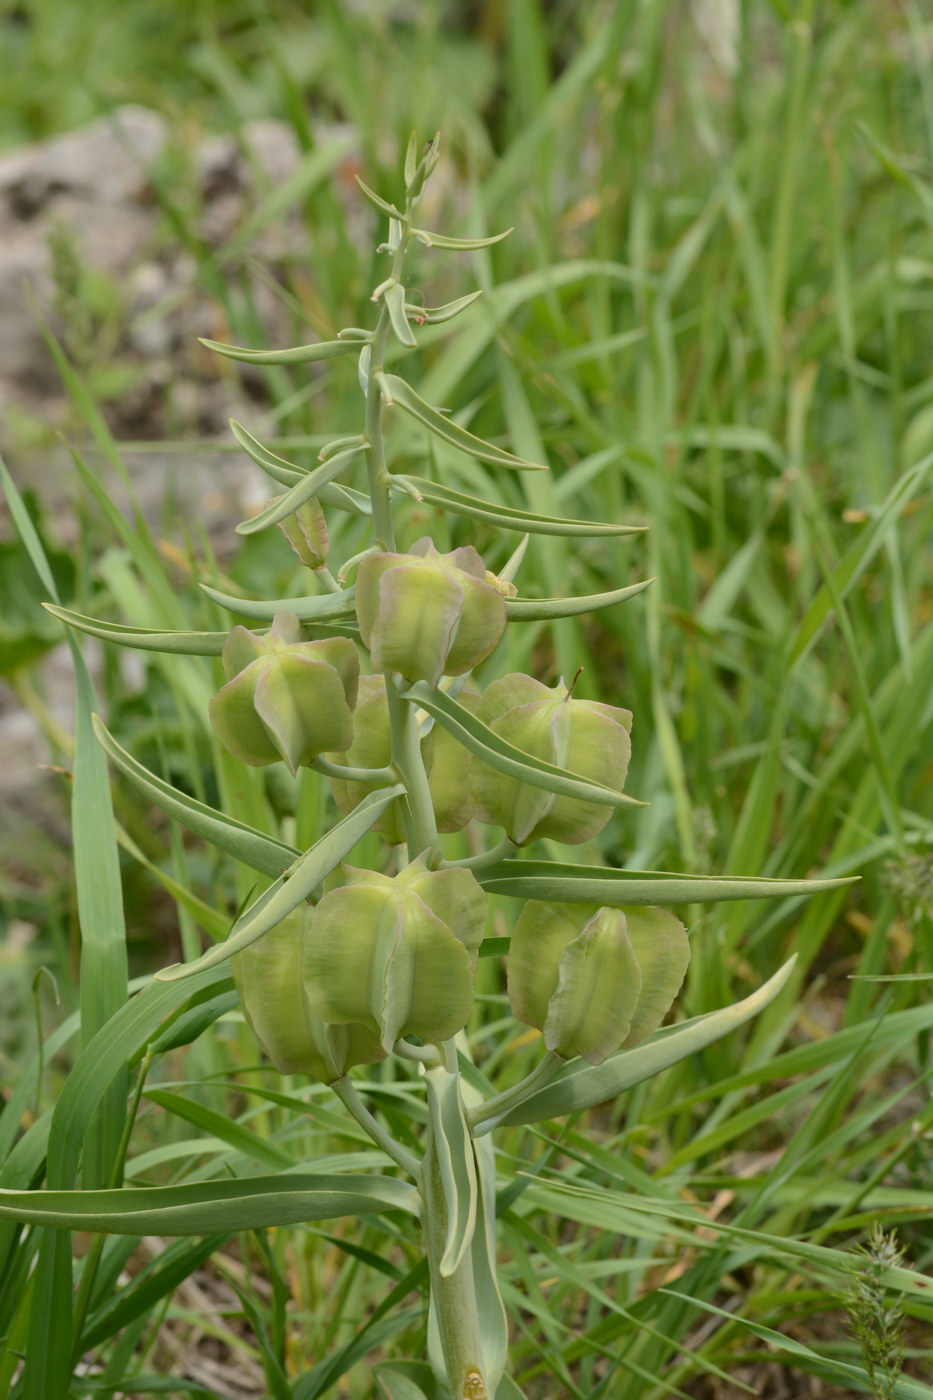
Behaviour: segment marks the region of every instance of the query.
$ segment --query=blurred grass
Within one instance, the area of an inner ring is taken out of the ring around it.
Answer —
[[[236,131],[257,115],[287,120],[305,155],[296,180],[268,192],[219,250],[202,242],[197,198],[168,164],[153,174],[167,239],[189,249],[214,318],[205,333],[258,345],[270,286],[296,342],[368,320],[377,230],[367,213],[344,224],[351,170],[392,198],[407,132],[442,130],[448,155],[423,215],[427,226],[481,234],[515,223],[513,238],[465,262],[425,250],[418,267],[429,305],[485,285],[470,319],[426,332],[401,372],[475,430],[553,465],[550,479],[508,480],[392,421],[393,461],[523,507],[651,524],[643,542],[532,540],[520,577],[522,593],[590,592],[655,574],[650,593],[584,624],[516,628],[486,670],[532,669],[546,681],[586,665],[580,688],[635,711],[630,789],[653,806],[613,823],[601,843],[605,858],[639,868],[777,875],[859,873],[859,888],[811,901],[692,911],[694,962],[681,1005],[697,1015],[747,991],[793,949],[801,955],[797,983],[747,1036],[717,1046],[581,1125],[503,1135],[503,1166],[597,1192],[618,1188],[759,1232],[755,1247],[652,1214],[627,1216],[619,1234],[506,1185],[504,1272],[516,1327],[517,1376],[529,1396],[567,1395],[733,1395],[713,1370],[766,1385],[751,1324],[788,1339],[782,1362],[823,1377],[826,1395],[852,1393],[853,1379],[832,1367],[858,1362],[837,1310],[845,1279],[788,1260],[779,1243],[793,1237],[848,1249],[876,1218],[896,1225],[914,1268],[930,1269],[929,999],[924,982],[848,982],[849,976],[931,971],[931,753],[933,380],[928,362],[933,204],[933,25],[921,6],[822,0],[568,5],[496,0],[471,6],[232,3],[81,5],[24,0],[0,10],[1,146],[51,134],[130,99],[162,110],[182,146],[192,131]],[[247,1258],[264,1284],[258,1316],[239,1304],[215,1324],[231,1352],[298,1375],[308,1356],[331,1357],[351,1396],[368,1395],[367,1355],[418,1353],[422,1313],[370,1313],[418,1262],[409,1240],[386,1241],[374,1230],[277,1232],[266,1247],[242,1240],[214,1265],[233,1279]],[[140,1180],[175,1180],[346,1151],[355,1131],[314,1089],[287,1087],[313,1114],[296,1118],[226,1006],[216,1035],[169,1055],[141,1109],[129,1169]],[[161,533],[109,506],[123,457],[79,370],[62,361],[93,540],[110,542],[98,564],[77,550],[77,608],[137,625],[225,627],[191,582],[216,567],[180,524],[170,534],[177,568],[167,586]],[[142,690],[115,661],[105,673],[112,728],[149,765],[256,826],[311,838],[330,817],[315,781],[290,789],[227,761],[204,723],[210,665],[149,659]],[[183,1363],[155,1338],[189,1337],[185,1303],[161,1303],[206,1257],[198,1242],[171,1244],[172,1269],[142,1271],[130,1330],[107,1296],[133,1246],[108,1242],[84,1334],[113,1379]],[[279,367],[254,382],[253,431],[298,457],[359,419],[353,369],[336,362],[325,382]],[[151,865],[229,915],[251,880],[150,822],[118,783],[116,818]],[[475,1029],[477,1063],[517,1080],[536,1054],[487,1001]],[[285,556],[258,538],[223,568],[244,591],[282,594],[297,581]],[[516,542],[413,505],[408,535],[475,543],[498,565]],[[259,266],[256,239],[287,214],[300,217],[308,255]],[[147,874],[128,916],[161,900],[160,932],[195,947],[198,927]],[[910,1371],[929,1380],[929,1308],[909,1301]],[[24,1304],[14,1286],[0,1298],[11,1378]],[[61,938],[40,937],[35,956],[54,966],[73,1009]],[[353,554],[364,537],[354,522],[334,522],[335,556]],[[176,955],[150,940],[136,951],[147,969]],[[319,1394],[323,1370],[294,1383],[296,1400]],[[404,1084],[373,1085],[387,1114]],[[9,915],[44,918],[13,891]],[[484,965],[482,991],[499,996],[498,969]],[[286,1320],[275,1280],[297,1300]]]

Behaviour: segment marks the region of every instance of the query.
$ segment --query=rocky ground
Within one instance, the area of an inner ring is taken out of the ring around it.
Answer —
[[[233,523],[266,497],[265,479],[241,452],[224,453],[230,415],[256,421],[257,407],[248,403],[248,376],[233,374],[197,344],[197,335],[227,337],[215,304],[205,295],[189,240],[197,238],[201,251],[222,250],[255,206],[294,172],[302,158],[292,128],[277,121],[249,121],[236,136],[181,139],[156,111],[127,105],[89,126],[0,156],[0,449],[20,489],[34,491],[41,500],[51,535],[67,549],[78,540],[75,471],[64,439],[78,441],[121,505],[129,494],[88,440],[86,427],[70,402],[41,328],[44,319],[81,372],[120,443],[145,443],[145,449],[125,449],[134,495],[151,521],[159,519],[168,499],[177,513],[197,515],[223,554]],[[63,839],[60,783],[36,769],[49,758],[49,744],[9,678],[0,685],[0,832],[8,857],[36,822]],[[249,249],[270,269],[306,248],[307,232],[287,213],[258,232]],[[51,651],[41,663],[39,683],[54,724],[70,725],[71,673],[67,648]],[[260,283],[255,290],[263,323],[272,335],[283,314],[277,297]],[[185,201],[187,240],[165,215],[174,191]],[[13,527],[0,507],[0,538],[10,541]],[[204,443],[204,452],[171,450],[178,441]]]

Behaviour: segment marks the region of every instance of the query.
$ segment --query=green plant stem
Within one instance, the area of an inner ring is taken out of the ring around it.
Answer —
[[[490,849],[477,855],[458,860],[442,862],[442,868],[454,868],[472,870],[483,869],[494,865],[512,855],[518,848],[507,836]]]
[[[532,1072],[517,1085],[492,1099],[478,1109],[470,1112],[468,1116],[473,1137],[477,1138],[491,1131],[508,1110],[520,1103],[532,1093],[543,1087],[555,1077],[568,1062],[553,1051],[548,1051]]]
[[[420,746],[420,738],[414,705],[401,698],[391,678],[385,676],[392,758],[407,788],[403,811],[409,857],[413,859],[427,849],[439,856],[437,827]],[[372,340],[366,398],[366,435],[370,449],[366,455],[376,545],[390,552],[396,548],[382,422],[383,402],[378,380],[383,368],[390,327],[388,312],[383,303]],[[405,226],[394,254],[390,276],[401,283],[410,236]],[[410,201],[405,214],[410,215]]]
[[[331,762],[323,755],[319,755],[309,766],[322,775],[343,781],[356,782],[394,783],[399,781],[399,774],[393,767],[373,768],[346,766]]]
[[[416,1179],[420,1177],[421,1165],[415,1156],[393,1138],[389,1132],[381,1126],[374,1116],[366,1106],[348,1077],[345,1076],[331,1086],[351,1115],[379,1147],[399,1166],[407,1173]]]

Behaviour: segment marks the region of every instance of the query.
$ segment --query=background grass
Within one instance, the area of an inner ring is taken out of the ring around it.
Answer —
[[[795,984],[754,1027],[582,1122],[502,1135],[504,1178],[531,1165],[539,1182],[514,1193],[503,1223],[503,1273],[516,1320],[516,1375],[528,1395],[732,1396],[742,1379],[776,1395],[781,1366],[824,1396],[860,1391],[834,1364],[858,1361],[839,1308],[844,1274],[784,1252],[786,1240],[850,1249],[877,1218],[897,1228],[915,1270],[930,1267],[929,982],[849,979],[932,972],[931,832],[933,378],[928,367],[933,201],[933,27],[922,6],[878,3],[628,3],[569,5],[512,0],[473,5],[48,3],[27,0],[0,13],[1,144],[49,135],[131,99],[166,114],[175,145],[152,173],[161,247],[188,249],[212,336],[261,345],[270,288],[291,344],[366,321],[378,267],[375,218],[344,215],[352,170],[392,198],[407,132],[442,130],[447,155],[424,221],[455,233],[517,228],[506,243],[465,260],[425,251],[417,270],[431,305],[483,284],[489,291],[466,320],[433,330],[400,368],[426,398],[464,413],[472,429],[553,464],[549,479],[501,480],[465,457],[426,461],[424,436],[393,423],[393,460],[520,506],[651,525],[638,543],[532,541],[521,575],[523,594],[589,592],[656,575],[648,594],[582,625],[514,627],[487,674],[522,668],[550,681],[586,665],[582,688],[635,711],[630,789],[653,805],[613,822],[599,843],[605,859],[638,868],[767,875],[860,874],[858,888],[814,900],[690,910],[694,963],[680,1004],[695,1015],[749,991],[792,950],[800,954]],[[228,1371],[204,1365],[212,1350],[270,1392],[307,1400],[343,1374],[344,1395],[367,1396],[373,1356],[418,1354],[422,1325],[416,1248],[404,1237],[334,1226],[229,1242],[207,1267],[208,1243],[178,1241],[148,1263],[125,1240],[106,1243],[73,1342],[113,1388],[131,1374],[188,1375],[188,1394],[232,1394]],[[226,1003],[216,1033],[162,1056],[144,1093],[126,1169],[133,1180],[169,1181],[366,1151],[328,1096],[254,1068],[255,1051]],[[134,624],[226,627],[192,582],[216,571],[204,532],[166,511],[157,527],[110,504],[123,476],[118,399],[99,412],[89,371],[126,361],[118,316],[84,360],[58,359],[73,408],[74,479],[87,529],[58,575],[76,609]],[[316,779],[299,792],[228,762],[205,727],[211,665],[166,657],[134,670],[111,658],[97,680],[116,736],[146,764],[258,826],[308,842],[332,816]],[[248,892],[250,879],[157,823],[116,783],[133,973],[194,950]],[[31,978],[40,963],[55,972],[60,1001],[34,994],[46,1031],[78,1008],[76,919],[54,838],[49,864],[6,873],[5,915],[41,930],[3,975],[13,1139],[51,1104],[69,1049],[35,1081]],[[220,248],[206,243],[184,154],[196,132],[237,132],[266,115],[289,122],[304,153],[296,180],[267,191]],[[291,456],[358,421],[353,369],[337,361],[325,378],[282,367],[251,380],[252,429]],[[536,1052],[501,1020],[499,969],[488,964],[473,1045],[482,1071],[518,1079]],[[243,592],[280,596],[298,582],[283,548],[260,536],[222,566]],[[30,1309],[28,1233],[0,1306],[6,1349],[0,1380],[13,1385]],[[516,541],[413,507],[406,530],[479,545],[495,567]],[[929,1379],[929,1306],[910,1298],[907,1372]],[[303,251],[259,261],[260,239],[289,215],[300,219]],[[20,692],[42,718],[42,675],[24,652],[9,664]],[[21,485],[43,485],[25,441],[10,463]],[[358,528],[337,522],[336,557],[360,547]],[[190,355],[178,375],[236,374]],[[124,1266],[135,1273],[128,1306],[109,1296]],[[405,1086],[386,1077],[375,1090],[388,1113]],[[756,1232],[756,1242],[717,1233],[716,1221]],[[181,453],[211,447],[175,436]],[[394,1285],[403,1306],[381,1311]]]

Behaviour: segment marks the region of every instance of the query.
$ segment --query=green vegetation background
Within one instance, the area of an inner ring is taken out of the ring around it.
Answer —
[[[517,628],[495,669],[533,669],[548,681],[584,666],[586,691],[634,710],[632,790],[652,807],[613,822],[598,847],[606,859],[639,868],[784,876],[860,874],[860,886],[809,902],[721,905],[690,918],[695,957],[682,1008],[695,1015],[747,992],[793,950],[801,956],[793,986],[753,1029],[584,1124],[504,1137],[506,1159],[594,1193],[571,1204],[540,1184],[503,1226],[507,1295],[518,1314],[517,1373],[529,1396],[659,1394],[731,1397],[736,1377],[776,1385],[760,1353],[823,1378],[823,1396],[842,1395],[832,1359],[857,1360],[832,1279],[781,1246],[798,1239],[850,1249],[875,1219],[897,1228],[914,1269],[930,1267],[929,981],[933,948],[933,610],[931,606],[933,383],[928,353],[933,289],[933,24],[921,5],[819,0],[626,0],[589,4],[502,0],[467,5],[23,0],[0,7],[0,147],[48,137],[131,100],[166,116],[173,144],[151,177],[161,247],[186,247],[212,318],[203,333],[245,344],[264,343],[258,294],[272,283],[293,344],[367,321],[377,228],[367,214],[347,232],[345,190],[354,169],[391,198],[408,132],[442,130],[446,153],[436,224],[474,234],[517,226],[507,243],[461,262],[426,252],[419,266],[428,302],[489,287],[472,317],[429,336],[410,374],[422,393],[554,468],[550,481],[496,481],[464,459],[458,486],[543,510],[651,525],[639,543],[532,541],[522,576],[524,593],[594,592],[653,574],[647,595],[584,624]],[[111,436],[126,368],[119,293],[78,272],[60,332],[78,366],[67,373],[80,543],[54,554],[59,585],[79,610],[138,624],[222,627],[191,579],[214,568],[197,524],[166,509],[156,531],[107,510],[107,489],[120,489],[120,449]],[[362,1324],[416,1257],[407,1241],[313,1230],[231,1243],[209,1277],[234,1300],[210,1325],[239,1366],[298,1374],[304,1357],[332,1357],[353,1398],[369,1393],[365,1355],[412,1353],[423,1321],[414,1304],[354,1342]],[[130,1172],[143,1181],[347,1150],[347,1130],[316,1093],[317,1117],[298,1120],[276,1103],[233,1016],[185,1056],[179,1050],[141,1111]],[[13,933],[0,968],[5,1079],[12,1084],[36,1046],[35,1017],[49,1030],[75,1008],[77,933],[65,840],[58,831],[29,830],[0,870],[2,914]],[[146,972],[193,947],[246,893],[223,866],[161,827],[117,786],[133,972]],[[116,736],[152,767],[216,798],[204,704],[212,686],[207,664],[149,661],[140,674],[109,658],[98,682]],[[201,133],[238,133],[256,116],[288,121],[303,151],[298,179],[266,194],[221,250],[205,246],[185,153]],[[205,1335],[189,1299],[151,1290],[115,1348],[102,1295],[88,1342],[113,1370],[188,1368]],[[296,453],[316,447],[353,399],[353,376],[341,363],[325,381],[282,368],[255,379],[255,426]],[[39,654],[60,636],[37,617],[16,545],[0,557],[9,624],[3,669],[50,739],[50,760],[68,768],[68,745],[45,710]],[[245,592],[283,593],[297,581],[283,546],[261,537],[222,567]],[[518,1079],[534,1054],[529,1037],[511,1043],[491,999],[475,1030],[484,1067]],[[669,1216],[687,1200],[770,1240],[744,1252]],[[298,210],[307,254],[260,266],[255,240]],[[495,567],[510,542],[422,516],[410,531],[477,543]],[[907,1371],[929,1380],[929,1313],[909,1303]],[[42,431],[32,426],[9,465],[42,495]],[[287,793],[256,783],[248,799],[269,826],[290,819]],[[303,840],[329,818],[309,783],[296,823]],[[68,1056],[52,1061],[32,1110],[51,1104]],[[636,1192],[656,1207],[640,1217],[610,1192]],[[176,894],[190,885],[218,921]],[[399,454],[424,452],[416,436],[396,440]],[[192,358],[179,373],[225,373]],[[206,451],[193,431],[171,450]],[[192,1252],[178,1281],[203,1265]]]

